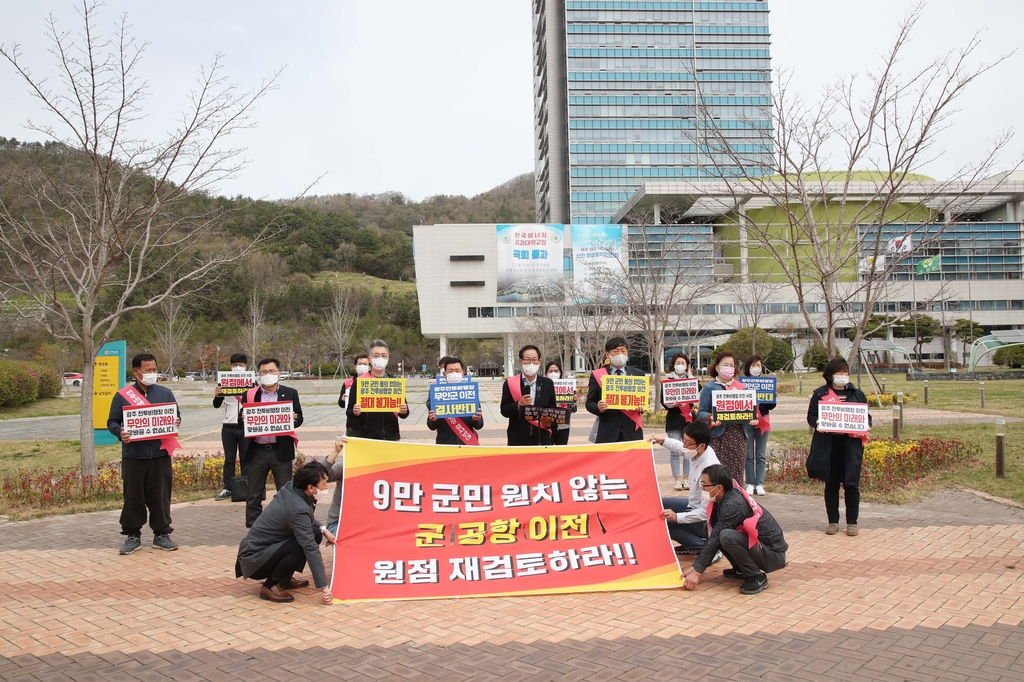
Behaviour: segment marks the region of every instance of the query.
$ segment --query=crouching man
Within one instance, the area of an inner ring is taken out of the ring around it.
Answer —
[[[781,528],[769,512],[756,502],[731,476],[728,469],[719,463],[703,469],[700,488],[708,494],[710,501],[707,512],[709,521],[709,536],[693,565],[683,570],[684,589],[694,590],[719,548],[733,566],[723,571],[724,577],[744,580],[739,592],[748,595],[757,594],[769,588],[766,574],[785,567],[787,546]]]

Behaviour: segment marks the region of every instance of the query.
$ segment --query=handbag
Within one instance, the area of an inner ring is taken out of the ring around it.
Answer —
[[[231,479],[230,483],[231,501],[234,502],[243,502],[247,500],[248,494],[248,483],[247,476],[236,476]]]

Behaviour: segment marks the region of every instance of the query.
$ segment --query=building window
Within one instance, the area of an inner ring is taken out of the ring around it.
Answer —
[[[497,307],[497,316],[500,318],[508,318],[512,316],[512,308],[507,306]]]
[[[467,280],[465,281],[450,281],[450,287],[485,287],[485,281],[479,281]]]
[[[468,310],[468,318],[474,319],[473,318],[478,318],[478,308],[474,307],[469,307]]]
[[[495,311],[494,307],[481,307],[479,310],[479,317],[484,318],[493,318],[495,315]]]
[[[483,255],[450,255],[450,261],[485,261],[485,256]]]

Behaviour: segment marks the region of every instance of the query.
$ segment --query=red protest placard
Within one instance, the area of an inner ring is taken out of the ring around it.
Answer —
[[[687,379],[673,379],[663,380],[662,385],[662,399],[665,404],[677,403],[695,403],[699,402],[699,380],[695,378],[689,378]]]
[[[243,425],[245,438],[253,438],[261,436],[271,436],[294,435],[294,418],[293,411],[294,407],[292,401],[278,401],[276,402],[256,402],[243,404]]]
[[[140,407],[123,407],[123,428],[134,442],[167,438],[178,434],[177,417],[177,403],[172,403],[148,404]]]
[[[464,448],[376,441],[350,438],[346,450],[345,488],[332,585],[334,597],[341,602],[553,593],[680,587],[679,568],[660,513],[661,503],[651,449],[638,442],[573,447],[555,457],[544,447]]]

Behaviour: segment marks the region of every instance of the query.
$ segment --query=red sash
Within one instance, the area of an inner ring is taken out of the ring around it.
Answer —
[[[832,387],[829,387],[828,393],[823,397],[818,402],[833,403],[845,402],[838,398]],[[867,436],[860,436],[845,434],[852,438],[858,438],[864,444],[868,443],[869,437]]]
[[[522,384],[521,386],[522,376],[520,373],[508,378],[507,383],[511,396],[517,404],[522,399]],[[537,420],[526,420],[531,424],[550,433],[551,433],[551,428],[544,428]]]
[[[256,402],[255,399],[256,396],[261,387],[260,386],[256,386],[249,389],[245,395],[245,403],[252,403]],[[293,432],[292,434],[288,434],[293,440],[296,445],[299,442],[297,437]]]
[[[642,431],[643,427],[642,420],[642,413],[635,410],[619,410],[634,422],[638,430]],[[592,375],[600,386],[603,377],[608,374],[607,368],[603,367],[593,371]],[[692,414],[690,418],[688,421],[692,420]],[[602,391],[602,399],[603,397],[603,389]]]
[[[136,406],[143,406],[152,404],[145,395],[136,390],[135,386],[130,384],[117,392],[130,404]],[[171,436],[159,439],[160,449],[165,450],[169,455],[173,455],[174,449],[182,449],[181,445],[175,436]]]
[[[451,429],[459,438],[465,444],[475,446],[479,445],[479,438],[476,430],[469,427],[458,417],[444,418]]]
[[[681,413],[687,423],[692,423],[694,416],[692,407],[693,403],[684,403],[678,406],[677,406]],[[671,379],[664,377],[661,380],[663,383]],[[686,379],[690,377],[682,377]]]
[[[735,529],[745,533],[748,537],[748,549],[753,548],[758,542],[758,537],[757,524],[763,514],[763,510],[753,499],[739,483],[736,479],[733,479],[733,487],[740,491],[750,507],[752,512],[752,516],[747,518]],[[714,504],[714,500],[708,504],[707,511],[707,518],[708,534],[710,538],[712,529],[711,522],[711,517]]]

